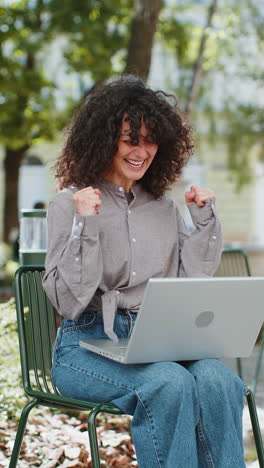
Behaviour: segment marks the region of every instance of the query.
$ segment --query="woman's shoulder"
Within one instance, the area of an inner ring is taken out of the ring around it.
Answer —
[[[59,206],[63,209],[67,209],[67,211],[70,207],[73,211],[74,206],[73,201],[73,193],[77,191],[78,189],[74,186],[70,186],[68,187],[63,189],[58,192],[57,193],[50,202],[50,206],[55,205]]]
[[[170,208],[170,209],[175,210],[177,205],[176,206],[176,202],[167,194],[164,194],[160,199],[161,204],[165,207]]]

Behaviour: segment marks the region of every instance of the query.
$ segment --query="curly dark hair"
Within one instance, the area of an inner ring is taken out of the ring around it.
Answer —
[[[112,164],[112,159],[117,150],[117,145],[120,135],[121,124],[125,114],[131,130],[130,136],[132,145],[138,145],[140,127],[143,119],[151,138],[159,147],[152,163],[140,181],[144,188],[156,198],[160,198],[169,187],[173,183],[180,177],[183,168],[192,152],[193,147],[190,132],[190,127],[185,121],[177,105],[176,98],[161,91],[154,91],[147,87],[143,81],[134,75],[124,75],[90,93],[84,100],[77,112],[68,130],[69,134],[63,150],[56,163],[56,175],[61,189],[73,184],[79,188],[86,186],[95,186],[110,169]]]

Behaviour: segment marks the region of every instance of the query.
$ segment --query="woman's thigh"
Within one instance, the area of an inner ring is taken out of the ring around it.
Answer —
[[[121,364],[89,351],[79,346],[80,339],[87,339],[93,337],[99,337],[104,338],[101,320],[93,320],[89,318],[84,325],[71,324],[68,320],[59,333],[54,354],[53,377],[58,388],[63,395],[84,400],[96,401],[114,401],[132,414],[137,400],[138,393],[143,392],[145,397],[149,400],[162,390],[167,389],[167,394],[173,393],[177,399],[177,392],[190,391],[194,388],[194,380],[190,373],[181,365],[173,362],[164,362],[149,364]],[[120,338],[128,335],[130,331],[130,319],[127,320],[125,315],[118,315],[115,324],[115,331]],[[89,326],[89,319],[92,325]]]

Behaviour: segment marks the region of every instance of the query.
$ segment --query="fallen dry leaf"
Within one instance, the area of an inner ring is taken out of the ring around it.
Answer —
[[[110,466],[114,468],[127,468],[129,465],[130,461],[131,461],[129,457],[125,456],[119,456],[119,457],[114,459],[110,462]]]
[[[81,452],[81,448],[80,447],[76,447],[64,446],[64,449],[65,457],[70,459],[72,460],[78,458],[79,460],[79,456]]]
[[[44,409],[42,414],[30,417],[27,426],[17,468],[92,468],[90,450],[87,429],[87,414],[80,414],[80,420],[70,415],[57,413]],[[113,417],[112,415],[100,414],[97,421],[98,426],[97,430],[100,456],[102,468],[123,468],[136,467],[134,448],[131,438],[129,428],[130,418],[126,416]],[[1,439],[0,468],[7,468],[8,466],[18,424],[5,422],[0,428]]]

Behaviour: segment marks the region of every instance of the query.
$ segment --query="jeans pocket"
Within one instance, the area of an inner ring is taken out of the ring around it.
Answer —
[[[61,328],[63,329],[61,330],[62,334],[64,334],[69,332],[78,331],[84,331],[88,329],[94,324],[96,317],[96,312],[92,311],[87,314],[76,321],[72,320],[64,320]]]

